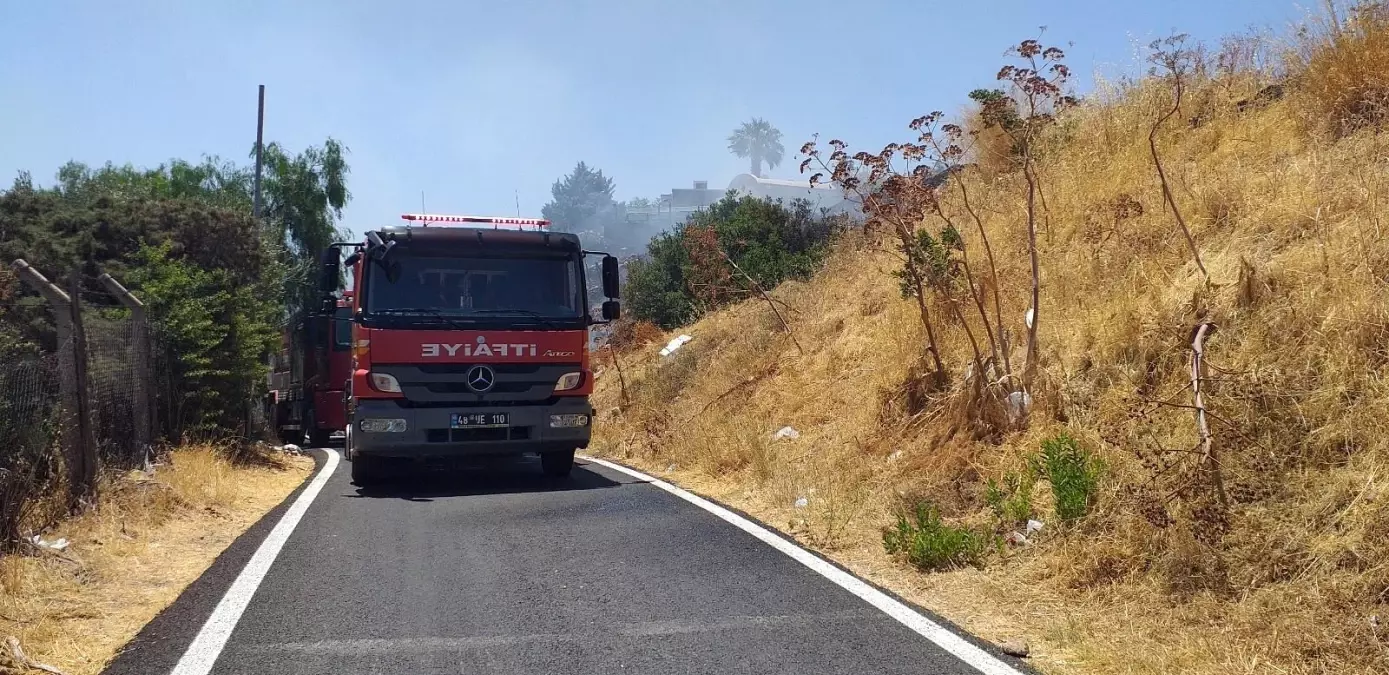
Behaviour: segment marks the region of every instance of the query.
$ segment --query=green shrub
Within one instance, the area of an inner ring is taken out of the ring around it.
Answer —
[[[767,290],[786,280],[808,278],[823,260],[833,238],[848,222],[843,216],[817,216],[806,201],[799,200],[789,205],[767,199],[729,196],[694,214],[671,231],[659,234],[649,242],[645,258],[629,263],[627,284],[624,290],[628,310],[635,319],[649,321],[668,329],[691,322],[702,312],[747,296],[753,290],[750,278]],[[686,237],[687,233],[712,231],[714,237]],[[734,272],[723,256],[737,265],[741,272]],[[702,244],[696,252],[689,250],[692,244]]]
[[[1076,521],[1086,515],[1095,501],[1099,480],[1104,469],[1102,461],[1080,446],[1079,442],[1065,431],[1042,442],[1042,453],[1031,460],[1034,472],[1047,478],[1050,483],[1055,501],[1055,513],[1062,522]]]
[[[1000,525],[1008,526],[1028,520],[1033,516],[1033,506],[1031,497],[1037,474],[1031,464],[1020,473],[1009,473],[1000,481],[989,479],[986,484],[985,499]]]
[[[911,519],[905,514],[899,515],[895,527],[887,529],[883,534],[884,547],[889,555],[901,555],[912,565],[924,571],[940,571],[968,565],[980,566],[993,541],[991,536],[966,529],[953,527],[943,522],[939,511],[933,504],[919,503]]]

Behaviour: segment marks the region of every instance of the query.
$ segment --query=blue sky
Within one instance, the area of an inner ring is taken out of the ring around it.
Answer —
[[[505,215],[538,215],[553,181],[582,159],[616,179],[618,198],[651,197],[702,178],[721,188],[747,164],[727,152],[725,137],[740,121],[759,115],[782,129],[789,155],[815,132],[867,147],[904,139],[906,122],[925,111],[959,109],[970,89],[991,84],[1007,47],[1047,26],[1044,41],[1064,45],[1084,91],[1095,73],[1137,72],[1136,46],[1176,30],[1207,41],[1254,26],[1281,30],[1306,11],[1290,0],[1010,0],[955,2],[861,0],[857,3],[816,0],[491,2],[318,0],[280,2],[0,0],[0,182],[27,168],[44,185],[63,162],[157,164],[173,157],[195,159],[204,153],[242,160],[254,142],[256,85],[267,85],[266,137],[296,149],[333,135],[349,146],[354,198],[343,223],[353,230],[396,222],[401,212],[418,210],[422,190],[430,212]],[[790,157],[772,176],[797,177],[797,161]]]

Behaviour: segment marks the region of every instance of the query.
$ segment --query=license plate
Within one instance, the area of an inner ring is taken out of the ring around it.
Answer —
[[[455,429],[470,428],[486,428],[505,427],[509,425],[509,413],[456,413],[451,415],[451,427]]]

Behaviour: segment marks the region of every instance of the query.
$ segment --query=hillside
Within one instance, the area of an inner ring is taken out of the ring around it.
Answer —
[[[1205,279],[1165,198],[1148,137],[1174,106],[1174,79],[1160,76],[1110,85],[1058,116],[1035,143],[1040,292],[1037,371],[1027,423],[1001,422],[994,388],[971,378],[971,344],[992,340],[963,289],[974,279],[991,315],[995,287],[1013,361],[1021,362],[1030,289],[1027,175],[987,131],[971,136],[970,163],[941,190],[941,212],[918,211],[910,227],[940,235],[951,217],[976,268],[926,301],[950,383],[937,388],[918,303],[900,291],[898,239],[889,225],[843,235],[811,281],[784,283],[773,292],[792,335],[761,299],[744,300],[670,334],[624,346],[619,379],[610,350],[601,351],[596,454],[628,462],[741,508],[849,567],[989,639],[1027,638],[1036,664],[1048,673],[1389,673],[1389,446],[1382,421],[1389,408],[1389,243],[1382,220],[1389,187],[1389,140],[1380,131],[1389,85],[1378,66],[1389,54],[1389,23],[1377,4],[1340,27],[1302,35],[1290,46],[1230,40],[1183,77],[1182,103],[1153,136],[1171,192],[1210,278]],[[885,553],[884,531],[924,504],[944,520],[902,521],[920,547],[904,557]],[[1211,443],[1202,446],[1192,388],[1193,337],[1208,323],[1199,377]],[[983,275],[975,214],[997,257],[997,275]],[[1030,518],[1044,523],[1025,545],[1004,542]],[[694,338],[668,359],[656,354],[667,338],[684,333]],[[1057,447],[1078,458],[1063,481]],[[983,129],[977,111],[966,114],[965,128]],[[785,425],[800,432],[797,438],[773,439]]]

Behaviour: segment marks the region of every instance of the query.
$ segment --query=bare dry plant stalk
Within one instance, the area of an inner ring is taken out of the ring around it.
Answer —
[[[1159,178],[1165,205],[1169,207],[1185,239],[1195,264],[1209,284],[1210,275],[1203,262],[1194,237],[1172,192],[1158,149],[1158,136],[1164,124],[1180,111],[1187,84],[1187,80],[1195,58],[1195,52],[1184,45],[1187,35],[1175,35],[1150,43],[1151,54],[1149,60],[1163,69],[1161,76],[1171,84],[1173,95],[1173,105],[1154,121],[1147,138],[1153,162]]]
[[[1205,340],[1217,330],[1215,324],[1208,322],[1202,322],[1193,330],[1191,342],[1191,386],[1198,437],[1197,452],[1206,473],[1213,482],[1222,506],[1228,509],[1229,503],[1224,484],[1223,473],[1208,420],[1208,413],[1204,399],[1203,384],[1205,377]]]
[[[1040,256],[1037,245],[1037,201],[1042,188],[1037,161],[1037,148],[1044,132],[1053,124],[1056,115],[1078,103],[1067,90],[1071,72],[1064,62],[1064,52],[1057,47],[1046,47],[1037,40],[1026,40],[1010,50],[1023,65],[1005,65],[998,74],[997,80],[1011,84],[1013,98],[997,99],[991,104],[996,110],[1005,105],[1015,105],[1021,108],[1017,125],[1006,129],[1013,137],[1020,157],[1027,190],[1026,224],[1031,280],[1031,293],[1026,332],[1027,337],[1025,364],[1021,379],[1023,392],[1030,390],[1035,379],[1040,356],[1037,337],[1040,320]]]
[[[630,396],[628,390],[625,376],[623,372],[620,357],[610,343],[606,348],[617,372],[619,377],[621,396],[621,402],[624,407],[630,404]]]

